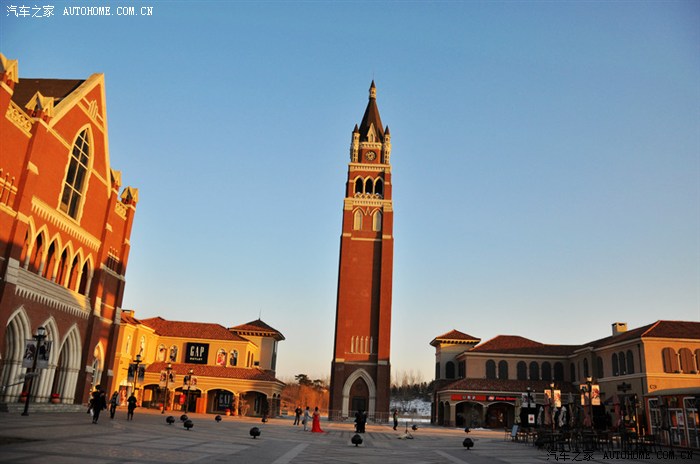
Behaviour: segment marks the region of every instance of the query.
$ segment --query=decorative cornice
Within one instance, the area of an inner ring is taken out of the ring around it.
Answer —
[[[20,297],[36,301],[42,304],[71,314],[71,315],[87,319],[90,313],[90,304],[89,300],[86,296],[68,289],[45,278],[20,267],[16,269],[17,273],[17,280],[15,294]]]
[[[21,109],[22,108],[12,101],[11,100],[9,105],[5,116],[9,120],[28,137],[31,137],[31,133],[33,122],[31,118]]]
[[[359,206],[363,206],[378,207],[382,208],[386,211],[393,211],[392,206],[391,208],[392,202],[391,200],[378,199],[356,198],[344,198],[344,210],[351,210]]]
[[[349,172],[363,171],[378,172],[391,172],[391,165],[387,164],[373,164],[353,163],[349,163]]]
[[[75,223],[65,215],[36,197],[33,196],[31,206],[32,212],[72,236],[80,242],[85,244],[95,251],[98,251],[100,246],[100,240]]]

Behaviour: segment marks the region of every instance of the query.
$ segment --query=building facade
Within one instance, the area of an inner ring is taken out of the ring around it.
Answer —
[[[229,328],[217,324],[166,320],[159,317],[137,320],[132,311],[123,311],[119,324],[118,350],[115,354],[115,383],[110,391],[118,391],[122,404],[134,390],[142,407],[170,410],[250,416],[278,415],[280,411],[280,398],[284,383],[275,378],[278,342],[285,339],[281,333],[260,320]],[[189,381],[190,374],[196,381]]]
[[[509,426],[518,420],[524,397],[528,391],[537,405],[546,405],[545,393],[552,388],[562,391],[562,402],[587,406],[593,422],[612,421],[608,426],[621,427],[631,424],[650,433],[660,427],[642,398],[656,399],[669,391],[692,391],[700,388],[700,322],[662,320],[628,331],[626,323],[613,323],[611,336],[578,345],[548,345],[518,336],[500,335],[483,343],[478,339],[455,330],[435,338],[430,344],[436,348],[436,388],[433,407],[433,422],[447,426],[484,425],[494,427]],[[599,385],[600,405],[593,407],[580,396],[581,389],[590,391],[592,385]],[[697,424],[697,407],[684,409],[684,423]]]
[[[46,362],[31,383],[30,401],[47,402],[52,397],[63,403],[83,403],[94,385],[109,382],[112,377],[117,332],[115,328],[123,298],[131,232],[139,192],[132,187],[121,188],[121,172],[112,169],[109,149],[104,76],[96,73],[83,80],[18,78],[18,61],[0,55],[0,132],[0,322],[4,330],[0,331],[0,380],[4,388],[0,392],[0,402],[16,402],[30,386],[25,375],[32,366],[22,365],[28,343],[42,326],[47,333],[40,346]]]
[[[365,411],[372,418],[388,417],[390,389],[390,346],[393,257],[393,214],[391,168],[391,139],[388,126],[384,129],[376,102],[376,87],[373,81],[369,90],[369,100],[360,125],[353,129],[345,193],[340,250],[334,349],[331,371],[329,418],[345,417],[359,410]]]

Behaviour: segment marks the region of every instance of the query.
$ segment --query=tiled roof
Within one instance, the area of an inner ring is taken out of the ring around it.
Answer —
[[[232,331],[236,333],[268,336],[272,336],[278,340],[286,340],[282,333],[268,325],[260,319],[258,319],[253,321],[229,328]]]
[[[507,335],[499,335],[473,348],[470,352],[487,352],[517,354],[550,355],[559,355],[563,356],[568,355],[580,348],[580,345],[549,345],[534,341],[521,336]]]
[[[583,346],[591,346],[595,348],[599,348],[608,345],[614,344],[639,338],[670,338],[693,339],[700,339],[700,322],[659,320],[653,323],[615,335],[612,335],[586,344]]]
[[[470,343],[476,343],[480,342],[480,339],[456,330],[453,330],[449,332],[439,336],[432,340],[430,343],[432,346],[436,346],[442,342]]]
[[[140,321],[128,313],[126,312],[122,312],[120,317],[121,323],[127,323],[136,325],[141,323],[140,322]]]
[[[139,322],[154,329],[156,333],[162,336],[196,339],[224,340],[237,341],[249,341],[244,338],[231,332],[227,329],[219,324],[194,322],[172,321],[168,321],[160,317],[143,319]]]
[[[441,391],[448,390],[486,391],[495,392],[526,392],[528,386],[533,391],[543,391],[550,388],[551,381],[543,380],[488,379],[471,379],[467,378],[458,380],[447,384],[439,390]],[[574,393],[578,391],[570,382],[563,382],[555,381],[555,388],[564,392],[570,392]]]
[[[54,97],[54,106],[58,106],[61,100],[65,98],[84,82],[84,80],[54,79],[42,79],[22,78],[16,83],[11,100],[26,111],[25,106],[38,90],[44,97]]]
[[[188,374],[191,368],[194,376],[201,377],[224,378],[234,379],[277,382],[281,382],[271,374],[258,368],[251,368],[231,367],[189,364],[179,364],[171,363],[172,369],[177,375],[179,380],[175,381],[181,383],[184,376]],[[163,362],[155,362],[146,367],[146,371],[150,373],[158,373],[165,370],[167,363]]]

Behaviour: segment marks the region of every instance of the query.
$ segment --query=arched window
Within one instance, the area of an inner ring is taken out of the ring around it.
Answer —
[[[42,275],[49,280],[53,278],[53,270],[55,266],[56,258],[55,256],[56,252],[56,241],[53,241],[50,245],[48,251],[46,260],[44,264],[43,274]]]
[[[529,363],[530,380],[540,380],[539,365],[537,362],[533,361]]]
[[[380,196],[383,196],[383,182],[381,178],[378,178],[375,183],[374,192],[376,194]]]
[[[359,178],[355,180],[354,187],[354,192],[355,194],[359,194],[363,193],[364,183],[362,179],[360,178]]]
[[[125,345],[125,353],[130,356],[132,339],[131,335],[127,335],[127,337]]]
[[[626,359],[627,369],[626,373],[629,374],[634,374],[635,370],[634,369],[634,360],[633,355],[631,350],[627,350],[626,355]]]
[[[68,250],[66,247],[61,254],[58,264],[54,281],[58,284],[63,286],[66,276],[66,269],[68,258]]]
[[[370,194],[372,194],[374,190],[374,183],[372,178],[367,178],[365,182],[365,193]]]
[[[80,203],[83,193],[88,170],[89,159],[90,155],[90,139],[88,129],[84,129],[78,136],[74,143],[72,150],[59,207],[61,211],[66,213],[73,218],[77,218]]]
[[[446,372],[446,378],[449,379],[454,379],[455,377],[455,367],[453,362],[449,361],[448,361],[445,366]]]
[[[76,290],[81,294],[86,295],[89,290],[88,288],[89,282],[89,278],[90,270],[88,261],[86,261],[83,266],[81,271],[80,278],[79,288]]]
[[[602,357],[598,356],[596,356],[596,377],[599,378],[603,378],[604,376],[604,372],[603,361]]]
[[[222,348],[217,351],[216,359],[215,360],[215,364],[219,366],[225,366],[227,357],[226,352],[223,348]]]
[[[458,378],[466,378],[466,362],[464,361],[460,361],[458,364]]]
[[[489,379],[496,379],[496,365],[495,361],[491,360],[487,360],[486,365],[486,378]]]
[[[669,373],[679,372],[679,368],[678,357],[674,349],[669,347],[667,347],[662,349],[662,356],[664,372]]]
[[[571,382],[575,382],[577,378],[576,375],[576,370],[575,365],[574,363],[570,363],[570,380]]]
[[[509,378],[508,365],[507,361],[503,360],[500,360],[498,364],[498,378],[501,379],[507,379]]]
[[[542,370],[541,368],[542,380],[552,381],[552,372],[551,363],[546,361],[542,363]]]
[[[626,375],[626,361],[624,352],[619,352],[618,356],[619,368],[620,375]]]
[[[34,246],[30,263],[29,270],[35,273],[39,273],[40,271],[41,261],[43,257],[44,247],[44,241],[43,234],[40,233],[37,237]]]
[[[516,366],[516,371],[517,379],[520,380],[527,380],[527,366],[525,362],[523,361],[519,361]]]
[[[584,358],[583,361],[583,376],[586,378],[590,377],[588,358]]]
[[[359,209],[354,212],[353,221],[353,230],[361,230],[362,228],[362,213]]]
[[[176,362],[177,360],[178,349],[176,345],[172,345],[170,349],[169,356],[170,362]]]
[[[435,368],[435,379],[439,379],[441,378],[440,373],[440,363],[436,363]]]
[[[160,362],[164,362],[166,358],[167,353],[167,349],[165,345],[164,344],[160,344],[158,348],[157,357],[157,361]]]
[[[382,215],[381,211],[376,211],[373,215],[373,231],[381,231],[382,227]]]
[[[617,376],[620,375],[618,359],[618,355],[616,353],[612,353],[612,372],[613,376]]]
[[[695,363],[693,357],[693,353],[687,348],[682,348],[679,350],[680,364],[680,368],[683,373],[688,374],[695,371]]]
[[[66,283],[66,287],[72,290],[77,290],[76,284],[78,277],[79,257],[80,256],[76,255],[73,260],[69,270],[68,279]]]
[[[554,376],[553,376],[555,381],[564,381],[564,368],[562,363],[557,361],[554,365]]]

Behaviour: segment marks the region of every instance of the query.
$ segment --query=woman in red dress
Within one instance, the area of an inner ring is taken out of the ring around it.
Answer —
[[[313,413],[312,426],[311,432],[323,433],[323,431],[320,427],[320,413],[318,407],[315,407],[315,409]]]

